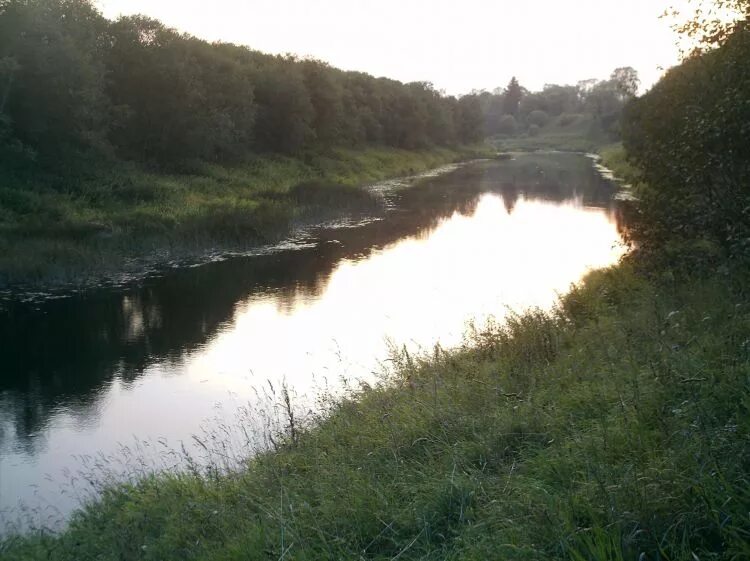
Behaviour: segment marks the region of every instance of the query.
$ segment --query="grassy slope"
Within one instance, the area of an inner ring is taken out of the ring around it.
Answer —
[[[274,240],[289,233],[294,224],[302,220],[314,218],[314,212],[289,194],[292,187],[308,182],[355,186],[385,178],[416,173],[481,153],[483,149],[438,149],[411,151],[383,148],[370,148],[365,150],[335,149],[322,153],[311,153],[298,158],[276,156],[260,157],[231,168],[207,164],[195,164],[190,171],[180,174],[155,174],[123,163],[95,164],[84,172],[71,173],[64,177],[34,175],[30,177],[6,174],[0,187],[0,284],[24,282],[76,281],[87,275],[123,271],[124,260],[159,254],[158,261],[199,254],[207,249],[235,248]],[[340,192],[332,206],[361,203],[356,194],[351,198]]]
[[[57,538],[25,537],[0,546],[4,559],[148,560],[183,559],[227,560],[268,559],[564,559],[619,560],[746,559],[750,557],[750,487],[746,479],[750,462],[750,307],[748,273],[727,268],[710,276],[675,281],[669,273],[647,278],[626,264],[591,275],[551,313],[531,312],[500,326],[476,333],[467,348],[421,360],[401,355],[391,379],[381,387],[364,389],[350,401],[328,403],[328,418],[318,426],[288,438],[280,451],[256,458],[245,473],[229,476],[161,475],[134,487],[109,488],[102,501],[77,514],[69,530]]]
[[[602,132],[591,115],[583,114],[579,115],[567,115],[551,119],[549,123],[540,129],[538,134],[504,135],[498,135],[492,139],[493,143],[499,150],[510,151],[555,150],[582,152],[593,152],[610,142]]]

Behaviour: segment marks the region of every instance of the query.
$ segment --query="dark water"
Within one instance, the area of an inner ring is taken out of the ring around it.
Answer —
[[[355,227],[317,230],[295,247],[173,272],[128,288],[102,289],[40,304],[8,303],[0,313],[0,503],[7,519],[17,515],[20,501],[31,507],[38,524],[53,524],[86,495],[83,472],[112,454],[146,455],[150,443],[165,450],[194,445],[191,435],[229,421],[238,409],[259,403],[259,394],[271,394],[287,383],[300,403],[313,403],[316,395],[359,379],[372,381],[391,344],[415,351],[460,344],[469,320],[479,322],[534,305],[547,306],[588,270],[613,263],[621,255],[615,187],[596,172],[588,158],[576,154],[519,155],[515,160],[477,163],[388,196],[389,208],[378,219]],[[156,454],[167,467],[172,457]]]

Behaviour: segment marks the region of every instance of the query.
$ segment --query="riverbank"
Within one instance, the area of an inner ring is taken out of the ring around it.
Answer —
[[[529,132],[518,134],[496,135],[489,140],[498,151],[505,152],[523,151],[521,152],[554,150],[585,153],[594,153],[612,143],[611,136],[604,131],[601,125],[592,115],[568,115],[552,120],[543,127],[534,129],[533,133]]]
[[[605,167],[611,171],[614,177],[618,182],[630,185],[636,185],[642,181],[641,172],[627,160],[627,156],[623,143],[619,142],[606,145],[598,149],[598,153],[601,158],[601,162]]]
[[[33,535],[5,541],[0,547],[3,559],[357,559],[638,559],[740,559],[748,555],[747,476],[750,426],[748,395],[750,308],[748,271],[727,264],[720,270],[677,278],[668,271],[644,270],[628,260],[615,268],[592,273],[549,313],[534,311],[473,333],[464,348],[427,357],[395,356],[391,374],[380,386],[358,389],[348,400],[325,402],[311,419],[288,418],[284,433],[272,435],[276,449],[249,461],[245,470],[226,476],[217,471],[154,475],[138,484],[107,487],[101,499],[75,515],[68,530],[57,536]]]
[[[224,251],[237,251],[277,241],[289,235],[301,225],[372,210],[378,202],[359,186],[388,178],[417,174],[448,163],[489,155],[485,147],[446,148],[412,151],[389,148],[339,149],[308,153],[297,158],[278,156],[257,157],[232,167],[198,163],[183,167],[179,173],[154,173],[133,164],[102,162],[63,175],[16,172],[5,177],[0,192],[0,288],[18,285],[46,287],[92,284],[102,279],[135,274],[144,269]]]

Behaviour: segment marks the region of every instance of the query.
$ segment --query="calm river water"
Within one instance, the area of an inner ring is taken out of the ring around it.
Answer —
[[[475,163],[396,192],[385,192],[389,203],[380,216],[351,227],[313,230],[302,241],[263,254],[177,270],[126,288],[100,289],[40,303],[6,303],[0,311],[0,502],[6,524],[29,514],[34,524],[54,526],[90,493],[89,477],[120,470],[133,474],[156,465],[168,468],[180,462],[177,454],[166,450],[196,449],[195,434],[229,433],[239,412],[252,419],[255,407],[271,413],[284,383],[301,409],[312,407],[317,396],[363,381],[373,382],[393,347],[429,352],[438,342],[444,349],[461,343],[469,321],[478,323],[532,306],[547,307],[590,269],[613,264],[622,254],[614,185],[601,177],[588,157],[552,153],[516,156],[514,160]]]

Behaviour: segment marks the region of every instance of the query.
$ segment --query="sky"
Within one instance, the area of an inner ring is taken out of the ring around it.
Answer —
[[[358,70],[403,81],[427,81],[449,94],[458,95],[476,90],[504,87],[513,75],[524,87],[536,91],[546,83],[571,84],[590,78],[605,79],[616,67],[631,66],[638,70],[644,90],[656,82],[664,70],[680,60],[675,36],[668,21],[658,18],[668,6],[681,5],[687,0],[369,0],[97,0],[101,11],[109,18],[138,13],[149,15],[172,27],[207,40],[240,43],[262,52],[314,57],[346,70]]]

